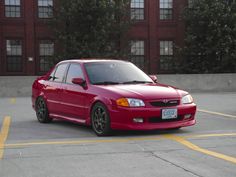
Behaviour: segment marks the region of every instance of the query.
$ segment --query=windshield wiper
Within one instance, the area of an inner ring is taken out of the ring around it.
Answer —
[[[105,82],[100,82],[92,83],[95,85],[112,85],[121,84],[119,82],[107,81],[103,81]]]
[[[149,83],[153,83],[150,81],[140,81],[135,80],[131,81],[124,82],[121,84],[136,84]]]

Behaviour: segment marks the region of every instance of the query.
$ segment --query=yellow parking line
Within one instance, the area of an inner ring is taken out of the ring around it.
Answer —
[[[169,139],[173,140],[180,143],[193,150],[196,151],[212,156],[218,158],[223,159],[223,160],[231,162],[236,164],[236,158],[232,157],[222,154],[212,151],[205,149],[202,148],[188,141],[181,137],[173,135],[165,135],[163,136]]]
[[[226,114],[212,111],[205,110],[201,109],[198,109],[199,112],[201,112],[205,113],[218,115],[231,118],[236,118],[236,116],[234,115]]]
[[[15,104],[16,102],[16,98],[11,98],[10,101],[11,104]]]
[[[164,137],[162,136],[149,136],[147,137],[143,137],[127,138],[109,139],[98,139],[84,140],[80,140],[62,141],[51,141],[33,142],[26,142],[18,143],[6,144],[3,146],[8,147],[15,147],[24,146],[43,145],[61,145],[74,144],[78,144],[97,143],[104,143],[121,142],[140,141],[146,141],[151,140],[151,141],[164,139]],[[221,134],[207,134],[193,135],[181,136],[179,137],[186,138],[203,138],[212,137],[231,136],[236,136],[236,133],[223,133]]]
[[[7,148],[23,146],[44,145],[59,145],[80,144],[101,143],[126,142],[137,141],[139,141],[168,139],[173,140],[182,144],[191,149],[211,156],[222,159],[229,162],[236,163],[236,158],[205,149],[202,148],[186,140],[185,138],[201,138],[210,137],[231,136],[236,136],[236,133],[232,133],[212,134],[192,135],[184,136],[167,135],[157,136],[142,137],[130,138],[107,139],[98,139],[86,140],[58,141],[54,141],[34,142],[29,142],[21,143],[7,144],[3,145],[6,140],[10,123],[10,117],[6,117],[4,121],[4,124],[1,132],[0,139],[1,139],[0,146],[0,160],[3,156],[3,153],[4,147],[9,147]]]
[[[69,141],[55,141],[35,142],[16,143],[12,144],[5,144],[5,147],[12,147],[25,146],[42,145],[61,145],[76,144],[80,144],[97,143],[105,143],[122,142],[137,141],[154,140],[159,140],[164,138],[162,137],[140,137],[138,138],[127,138],[111,139],[107,139],[91,140],[87,140]]]
[[[7,138],[9,130],[11,119],[11,117],[10,116],[6,116],[4,119],[0,134],[0,159],[4,158],[3,157],[4,149],[4,144]]]
[[[221,134],[206,134],[192,135],[182,136],[182,138],[203,138],[212,137],[216,137],[231,136],[236,136],[236,133],[223,133]]]

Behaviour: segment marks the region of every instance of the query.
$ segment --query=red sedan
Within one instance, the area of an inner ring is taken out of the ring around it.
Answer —
[[[59,63],[46,75],[39,78],[33,83],[32,90],[32,105],[36,112],[38,121],[42,123],[47,123],[52,121],[52,119],[61,119],[87,125],[92,125],[93,130],[98,136],[102,136],[110,134],[112,130],[116,129],[125,130],[142,130],[165,129],[177,129],[182,127],[194,125],[196,121],[195,120],[196,107],[190,94],[184,91],[171,86],[156,83],[154,78],[147,75],[133,64],[129,62],[117,60],[67,60]]]

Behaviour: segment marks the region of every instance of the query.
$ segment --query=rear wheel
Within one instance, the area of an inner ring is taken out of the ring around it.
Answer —
[[[42,97],[39,97],[36,102],[36,114],[37,118],[40,123],[48,123],[52,121],[52,118],[49,117],[48,109],[45,101]]]
[[[95,133],[99,136],[106,136],[110,135],[111,131],[110,124],[110,119],[108,111],[106,107],[106,106],[101,103],[97,103],[93,106],[91,114],[92,123],[92,127]]]

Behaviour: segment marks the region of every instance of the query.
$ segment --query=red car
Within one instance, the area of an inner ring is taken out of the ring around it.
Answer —
[[[50,122],[54,119],[61,119],[87,125],[92,125],[93,130],[98,136],[102,136],[110,134],[112,130],[118,129],[123,130],[142,130],[165,129],[177,129],[182,127],[194,125],[196,121],[195,120],[196,107],[190,94],[184,91],[171,86],[156,83],[154,78],[147,75],[133,64],[129,62],[117,60],[67,60],[59,63],[46,75],[39,78],[33,83],[32,90],[32,104],[37,116],[39,122],[44,123]]]

